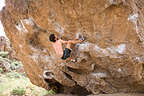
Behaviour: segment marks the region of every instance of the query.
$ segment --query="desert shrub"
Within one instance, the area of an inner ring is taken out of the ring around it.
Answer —
[[[8,52],[2,51],[0,53],[0,59],[5,63],[9,63],[5,65],[11,65],[9,66],[11,70],[16,70],[24,66],[22,64],[20,61],[15,60],[11,60],[7,58],[4,57],[8,54]],[[6,67],[6,69],[7,69],[7,68]]]
[[[9,58],[4,58],[0,56],[0,59],[4,60],[6,62],[11,63],[11,60],[7,59]]]
[[[22,75],[20,73],[16,72],[10,72],[6,74],[7,77],[12,78],[20,78]]]
[[[3,73],[4,71],[1,67],[0,69],[0,73]]]
[[[20,69],[18,68],[22,67],[22,63],[18,61],[13,61],[11,64],[11,69],[13,70]]]
[[[1,51],[0,54],[1,57],[6,57],[7,56],[9,52],[5,51]]]
[[[16,95],[21,96],[25,94],[26,93],[26,89],[24,88],[16,87],[18,88],[14,88],[11,93],[12,95]]]
[[[55,94],[55,91],[51,90],[48,90],[47,94],[51,94],[51,95]]]

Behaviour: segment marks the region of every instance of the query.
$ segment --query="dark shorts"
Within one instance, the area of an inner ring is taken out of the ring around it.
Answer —
[[[71,50],[67,48],[66,47],[63,53],[63,56],[60,58],[64,60],[68,58],[69,56],[70,58]]]

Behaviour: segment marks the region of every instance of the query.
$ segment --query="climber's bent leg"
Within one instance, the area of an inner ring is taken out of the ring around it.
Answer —
[[[65,60],[70,57],[71,53],[71,43],[68,43],[66,46],[65,51],[64,49],[63,56],[62,55],[61,59]]]
[[[60,58],[64,60],[70,57],[71,51],[71,49],[67,48],[66,47],[63,53],[63,56]]]

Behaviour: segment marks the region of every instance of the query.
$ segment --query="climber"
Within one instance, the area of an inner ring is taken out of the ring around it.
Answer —
[[[74,44],[82,42],[84,39],[77,38],[73,40],[63,41],[65,40],[60,39],[55,35],[54,34],[50,34],[49,39],[51,41],[57,55],[59,57],[63,60],[65,60],[70,57],[71,52],[72,48],[71,50],[71,45]],[[62,44],[66,44],[66,47],[64,51],[63,52]]]

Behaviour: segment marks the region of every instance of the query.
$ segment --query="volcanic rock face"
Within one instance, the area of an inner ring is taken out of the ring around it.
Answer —
[[[32,83],[36,85],[41,86],[48,89],[51,88],[55,89],[59,92],[70,92],[74,94],[80,92],[76,91],[81,89],[81,92],[91,93],[96,94],[101,92],[106,93],[123,92],[127,92],[144,91],[144,72],[143,65],[144,59],[143,38],[142,40],[143,34],[142,26],[143,20],[142,7],[136,6],[137,0],[132,0],[132,2],[128,2],[127,0],[6,0],[6,5],[2,12],[2,15],[1,19],[5,29],[7,35],[20,60],[23,62],[25,70]],[[85,41],[79,44],[74,45],[72,49],[72,55],[73,61],[64,61],[58,58],[49,40],[49,35],[52,33],[56,34],[63,39],[66,40],[74,39],[78,34],[82,34],[86,39]],[[141,0],[137,3],[143,4],[144,2]]]

